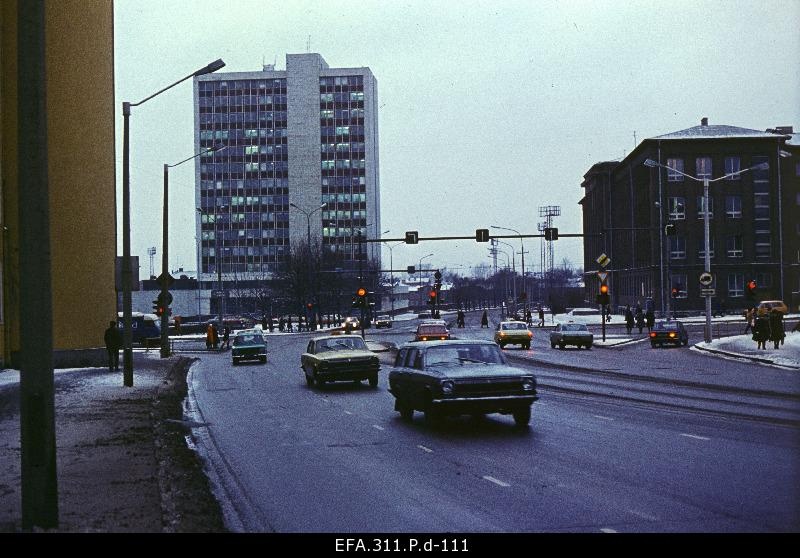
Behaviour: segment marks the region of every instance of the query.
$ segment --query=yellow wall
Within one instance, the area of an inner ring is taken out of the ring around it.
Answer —
[[[113,3],[109,0],[60,0],[46,3],[47,101],[52,284],[54,332],[54,348],[59,351],[103,346],[103,331],[116,315],[116,297],[114,289],[114,260],[116,252],[115,167],[113,40]],[[2,88],[0,92],[0,137],[3,209],[9,253],[4,255],[5,334],[4,357],[8,359],[8,349],[17,350],[15,290],[16,262],[12,257],[18,242],[17,230],[16,75],[16,0],[2,0],[0,57],[2,61]]]

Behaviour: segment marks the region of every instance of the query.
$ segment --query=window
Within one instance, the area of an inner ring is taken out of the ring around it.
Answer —
[[[742,218],[742,200],[741,196],[735,195],[727,195],[726,198],[726,217],[738,219]],[[800,205],[800,196],[797,201]]]
[[[680,220],[685,219],[685,198],[681,197],[669,197],[668,200],[668,218],[672,220]]]
[[[685,237],[680,236],[670,236],[669,239],[669,255],[670,259],[686,259],[686,241]]]
[[[703,219],[704,217],[704,202],[705,196],[698,196],[697,199],[698,214],[698,218]],[[713,219],[713,206],[714,208],[713,198],[709,196],[709,209],[708,211],[709,215],[709,219]]]
[[[755,245],[755,256],[758,258],[769,258],[771,255],[771,234],[768,228],[761,230],[757,228],[754,235]]]
[[[729,297],[743,297],[744,293],[744,274],[728,274],[727,288]]]
[[[683,175],[676,171],[683,172],[684,168],[683,163],[683,159],[673,158],[667,158],[667,167],[669,167],[667,171],[667,178],[668,182],[682,182],[684,179]]]
[[[706,178],[710,179],[712,176],[712,162],[710,157],[697,157],[696,160],[696,177],[701,179]]]
[[[743,243],[741,235],[732,235],[727,237],[726,242],[726,255],[730,258],[743,258]]]
[[[770,273],[758,272],[760,273],[756,273],[756,283],[759,288],[772,288],[772,274]]]
[[[687,298],[687,274],[670,274],[670,289],[675,288],[677,289],[677,298]]]
[[[754,220],[770,220],[770,196],[767,194],[754,194]]]
[[[733,173],[738,173],[741,169],[741,158],[737,156],[728,156],[730,157],[725,157],[724,162],[725,167],[724,170],[725,176]],[[736,174],[727,177],[726,180],[741,180],[741,174]]]
[[[699,258],[705,258],[705,240],[703,235],[699,238],[697,254]],[[714,237],[710,235],[709,242],[709,257],[714,259]]]

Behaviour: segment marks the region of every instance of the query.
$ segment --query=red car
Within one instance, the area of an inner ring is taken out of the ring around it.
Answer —
[[[450,333],[446,326],[438,324],[423,324],[418,325],[414,340],[417,341],[442,340],[450,339]]]

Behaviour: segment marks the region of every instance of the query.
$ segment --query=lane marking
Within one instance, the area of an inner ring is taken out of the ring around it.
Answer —
[[[646,520],[651,521],[658,521],[658,518],[655,517],[645,513],[634,510],[628,510],[628,513],[630,513]]]
[[[613,529],[609,528],[601,528],[600,531],[604,533],[617,533],[617,531]]]
[[[382,431],[385,430],[384,428],[378,425],[371,425],[375,428]]]
[[[510,484],[504,482],[491,476],[486,475],[481,478],[496,484],[502,487],[510,487]]]
[[[603,420],[611,421],[615,420],[613,418],[599,415],[593,415],[593,417]]]
[[[345,410],[344,413],[348,415],[353,415],[353,413],[349,411]]]
[[[686,437],[694,439],[702,440],[706,441],[711,439],[710,438],[701,436],[694,435],[690,434],[683,433],[679,435]]]
[[[422,445],[418,445],[417,447],[422,450],[428,453],[433,453],[434,450]]]

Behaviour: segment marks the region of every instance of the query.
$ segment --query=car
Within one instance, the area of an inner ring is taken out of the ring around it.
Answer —
[[[764,316],[769,315],[772,310],[777,310],[785,316],[788,312],[788,308],[786,304],[781,300],[771,300],[767,301],[762,301],[757,307],[757,316]]]
[[[392,326],[392,320],[391,316],[387,315],[381,315],[376,318],[375,323],[375,328],[384,328],[382,327],[391,328]]]
[[[586,324],[569,322],[571,323],[559,323],[550,334],[550,340],[551,348],[555,348],[558,345],[561,350],[567,345],[574,345],[579,348],[584,347],[591,349],[593,342],[593,334],[588,329]]]
[[[411,421],[415,410],[424,412],[427,420],[437,421],[444,416],[455,416],[464,414],[481,415],[491,413],[512,414],[517,427],[527,426],[530,421],[532,403],[538,399],[536,379],[531,372],[509,365],[498,346],[490,340],[442,340],[429,342],[409,342],[400,347],[388,377],[390,393],[395,397],[395,408],[404,420]]]
[[[160,321],[160,317],[154,314],[135,312],[131,312],[131,328],[132,342],[137,343],[147,344],[148,340],[153,341],[160,340],[161,332]],[[118,327],[120,330],[120,334],[122,334],[124,326],[123,312],[118,312]]]
[[[513,345],[518,344],[524,349],[529,349],[533,335],[525,322],[517,321],[503,321],[498,324],[494,337],[494,341],[503,349],[509,344]]]
[[[655,323],[653,328],[649,334],[651,345],[653,348],[662,346],[665,344],[673,344],[677,346],[688,345],[688,333],[685,327],[681,322],[672,320],[673,321],[659,321]]]
[[[437,323],[430,323],[424,322],[419,324],[415,333],[414,341],[443,340],[450,339],[450,335],[449,331],[445,325]]]
[[[359,319],[353,316],[346,316],[342,324],[342,328],[346,331],[352,331],[360,328],[360,323]]]
[[[266,342],[261,331],[254,329],[237,331],[233,337],[231,348],[232,363],[234,366],[245,360],[258,360],[263,363],[267,363],[267,353]]]
[[[363,338],[358,335],[317,336],[309,341],[305,351],[301,356],[301,365],[308,387],[316,383],[318,387],[323,388],[328,382],[343,381],[358,383],[367,379],[371,387],[377,387],[380,364],[378,356],[369,350]]]

